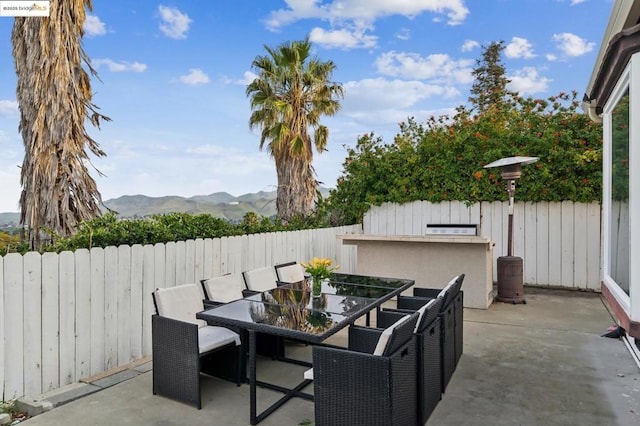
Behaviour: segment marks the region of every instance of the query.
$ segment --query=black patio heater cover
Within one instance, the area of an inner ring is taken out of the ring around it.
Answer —
[[[522,174],[522,165],[530,164],[537,161],[539,157],[529,157],[517,156],[511,157],[503,158],[486,165],[484,168],[490,168],[499,167],[501,170],[501,177],[506,182],[509,199],[508,222],[507,256],[498,257],[497,262],[497,292],[496,301],[505,302],[516,304],[522,303],[526,303],[524,296],[523,273],[523,259],[513,255],[513,222],[514,204],[516,181]]]

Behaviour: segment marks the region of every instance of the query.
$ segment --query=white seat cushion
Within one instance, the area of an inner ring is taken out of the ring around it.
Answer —
[[[242,290],[243,286],[241,276],[238,274],[228,274],[223,276],[211,278],[203,281],[205,287],[210,300],[218,302],[226,303],[243,298]]]
[[[296,264],[289,265],[276,268],[277,275],[279,281],[287,283],[294,283],[299,282],[304,280],[304,269],[301,264],[296,263]]]
[[[231,330],[223,327],[213,326],[206,326],[198,328],[198,333],[199,353],[203,353],[228,344],[234,342],[236,346],[240,345],[240,336]]]
[[[411,317],[410,315],[406,315],[384,330],[381,335],[374,350],[373,355],[382,356],[386,348],[391,336],[393,333],[395,328],[399,326],[410,319]]]
[[[203,311],[203,300],[204,296],[200,285],[196,284],[185,284],[179,286],[155,290],[155,299],[158,312],[159,315],[177,320],[196,324],[200,327],[207,326],[205,321],[196,319],[196,313]]]
[[[306,370],[303,375],[304,379],[310,380],[314,380],[313,369],[313,368]]]
[[[257,291],[261,292],[275,288],[277,279],[275,269],[272,265],[264,268],[259,268],[243,272],[243,276],[247,290]]]

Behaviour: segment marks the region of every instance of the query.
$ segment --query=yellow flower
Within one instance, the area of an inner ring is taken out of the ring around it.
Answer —
[[[331,272],[339,268],[339,266],[332,267],[332,261],[327,258],[322,258],[314,257],[313,260],[307,263],[301,262],[302,266],[304,267],[306,272],[315,278],[326,278],[330,277]]]

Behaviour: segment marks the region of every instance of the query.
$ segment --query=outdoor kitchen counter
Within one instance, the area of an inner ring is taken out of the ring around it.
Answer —
[[[487,309],[493,301],[493,241],[485,237],[464,235],[458,236],[447,235],[443,236],[378,235],[368,234],[349,234],[336,236],[346,245],[355,245],[357,249],[357,260],[356,273],[366,275],[386,276],[411,279],[415,280],[415,287],[442,288],[455,276],[461,273],[466,273],[462,289],[464,293],[464,307],[470,308]]]

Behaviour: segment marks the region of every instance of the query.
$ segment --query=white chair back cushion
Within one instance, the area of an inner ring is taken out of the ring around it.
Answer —
[[[438,295],[438,297],[440,297],[444,298],[446,294],[447,291],[451,290],[454,285],[456,284],[456,280],[458,279],[458,276],[456,276],[452,278],[448,283],[441,291]]]
[[[299,282],[304,280],[304,269],[301,264],[296,263],[296,264],[289,265],[277,268],[276,271],[277,271],[278,281],[289,283],[294,283]]]
[[[410,315],[406,315],[384,330],[381,335],[374,350],[373,355],[382,356],[390,339],[390,338],[394,331],[394,329],[410,319],[411,317]]]
[[[264,268],[259,268],[243,272],[243,276],[247,290],[257,291],[261,292],[275,288],[277,279],[275,269],[272,265]]]
[[[414,331],[415,334],[419,333],[420,329],[421,328],[423,319],[426,314],[437,301],[437,299],[431,299],[428,303],[424,304],[417,312],[419,313],[418,319],[415,326]]]
[[[159,315],[177,320],[197,324],[200,328],[206,325],[205,321],[196,319],[196,313],[203,310],[203,294],[200,285],[194,284],[185,284],[174,287],[155,290],[155,297],[157,309]]]
[[[233,331],[224,327],[212,326],[206,326],[198,329],[198,333],[199,353],[203,353],[228,344],[234,342],[236,346],[239,346],[241,341],[239,335]]]
[[[229,274],[223,276],[211,278],[203,281],[209,299],[216,302],[226,303],[243,298],[242,290],[243,286],[241,275],[237,274]]]

